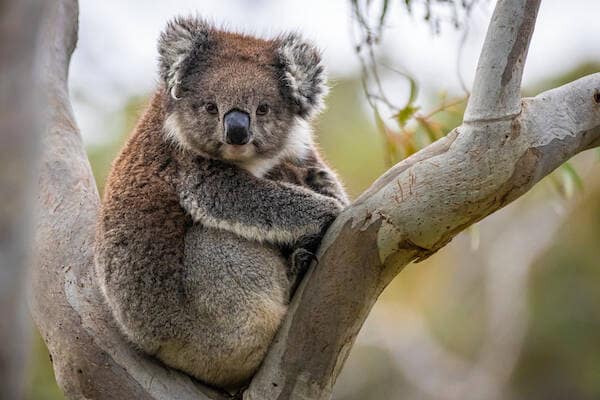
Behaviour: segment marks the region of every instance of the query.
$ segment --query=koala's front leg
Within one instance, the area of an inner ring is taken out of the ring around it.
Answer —
[[[341,211],[342,205],[338,200],[320,194],[299,186],[255,177],[246,171],[231,165],[215,160],[196,159],[193,169],[187,168],[182,169],[179,185],[180,201],[183,207],[195,221],[207,226],[226,230],[248,239],[292,246],[301,238],[309,236],[320,236]]]

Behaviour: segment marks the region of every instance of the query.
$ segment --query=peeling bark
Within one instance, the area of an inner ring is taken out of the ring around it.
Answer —
[[[527,100],[519,96],[521,78],[540,0],[498,0],[478,65],[475,84],[463,124],[448,135],[390,169],[341,214],[329,230],[320,249],[318,265],[313,265],[299,288],[287,316],[261,368],[243,398],[257,400],[274,399],[329,400],[335,380],[364,321],[382,290],[409,262],[424,259],[448,243],[459,232],[522,195],[547,174],[574,155],[600,143],[600,74],[595,74]],[[71,110],[66,88],[69,59],[76,39],[77,0],[55,0],[45,26],[45,86],[49,95],[49,126],[43,141],[44,154],[39,191],[39,215],[36,234],[39,259],[32,278],[31,312],[52,354],[57,380],[69,398],[120,399],[217,399],[225,397],[135,351],[122,339],[101,297],[92,273],[92,240],[99,199]]]

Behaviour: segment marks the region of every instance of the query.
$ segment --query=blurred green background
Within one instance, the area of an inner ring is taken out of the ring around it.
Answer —
[[[334,398],[339,400],[408,399],[600,399],[600,206],[600,169],[596,150],[579,155],[573,163],[584,188],[566,197],[557,184],[572,184],[558,176],[545,180],[531,193],[457,238],[448,246],[424,262],[406,267],[383,294],[360,335],[337,385]],[[317,120],[315,132],[324,156],[339,173],[351,195],[356,196],[387,168],[384,155],[387,147],[364,104],[360,81],[357,77],[334,80],[326,112]],[[125,107],[112,117],[121,133],[102,145],[88,146],[88,152],[100,191],[111,163],[145,106],[147,96],[131,97]],[[57,400],[63,397],[55,384],[50,359],[39,336],[34,342],[28,400]],[[587,63],[564,75],[555,77],[527,90],[530,95],[600,69],[600,64]],[[445,132],[460,122],[462,109],[435,114],[434,121]]]

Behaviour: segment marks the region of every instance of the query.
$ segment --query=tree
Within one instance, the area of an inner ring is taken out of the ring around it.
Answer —
[[[424,260],[449,242],[456,234],[519,197],[549,173],[578,152],[600,145],[600,72],[528,99],[520,96],[521,78],[540,0],[498,0],[479,61],[475,81],[462,124],[451,133],[391,168],[339,216],[328,232],[318,253],[319,265],[312,267],[296,293],[288,314],[262,366],[245,393],[244,399],[329,399],[334,383],[362,324],[381,291],[409,262]],[[77,38],[77,0],[55,0],[47,17],[43,41],[44,80],[48,94],[48,128],[43,139],[44,155],[40,171],[39,210],[36,234],[37,264],[32,272],[32,296],[30,303],[33,317],[52,355],[57,380],[68,398],[123,399],[222,399],[225,395],[203,386],[184,375],[167,368],[132,349],[120,335],[101,296],[93,275],[93,236],[99,203],[97,191],[72,113],[67,90],[68,64]]]
[[[32,166],[37,158],[39,129],[39,109],[34,106],[40,94],[36,89],[34,60],[35,54],[33,50],[37,39],[38,25],[42,18],[43,8],[34,1],[24,1],[17,3],[0,1],[0,195],[2,202],[0,209],[0,313],[3,317],[0,323],[0,387],[7,398],[20,398],[23,387],[23,375],[28,345],[28,322],[26,314],[24,285],[30,242],[31,218],[35,177]],[[24,17],[28,17],[32,24],[28,26],[13,22]]]

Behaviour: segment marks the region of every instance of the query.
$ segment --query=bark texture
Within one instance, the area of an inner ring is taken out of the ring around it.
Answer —
[[[245,400],[330,399],[334,384],[360,328],[379,294],[407,263],[428,258],[462,230],[519,197],[551,171],[577,153],[600,144],[600,74],[595,74],[529,99],[521,99],[519,91],[524,64],[540,0],[499,0],[486,37],[464,123],[450,134],[388,170],[341,215],[328,232],[319,253],[319,264],[311,268],[298,290],[289,313],[267,357],[244,396]],[[92,273],[92,243],[99,198],[73,117],[67,93],[67,70],[77,31],[77,0],[55,0],[45,26],[45,82],[49,97],[49,124],[43,140],[44,155],[40,181],[36,241],[40,259],[34,271],[31,310],[53,357],[57,380],[69,398],[120,399],[218,399],[224,396],[135,352],[121,338],[101,297]]]

